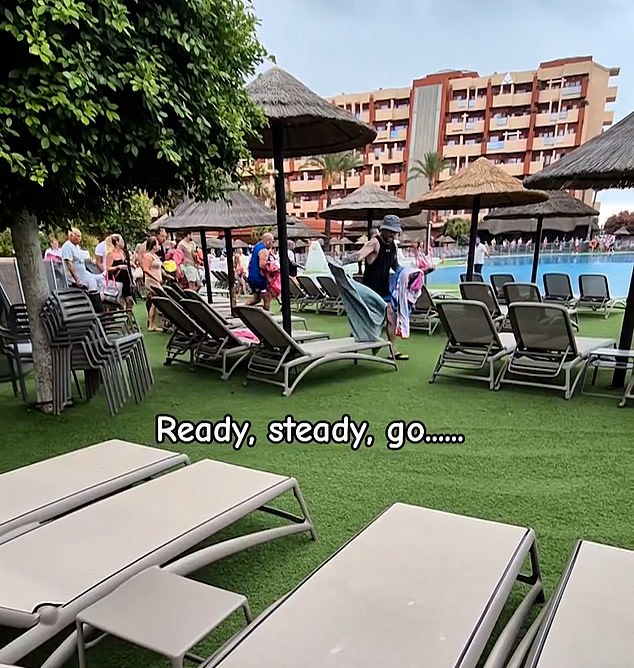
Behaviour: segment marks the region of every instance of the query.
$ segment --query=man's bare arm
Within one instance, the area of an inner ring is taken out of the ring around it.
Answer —
[[[378,241],[375,239],[370,239],[362,248],[358,254],[357,261],[361,262],[369,256],[378,253]],[[373,258],[367,262],[371,263],[374,258]]]
[[[269,254],[268,250],[264,249],[263,249],[259,252],[258,256],[259,264],[259,268],[263,271],[265,271],[267,267],[267,263],[269,255]]]

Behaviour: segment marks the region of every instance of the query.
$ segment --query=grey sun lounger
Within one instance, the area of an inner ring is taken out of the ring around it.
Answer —
[[[427,287],[423,284],[421,288],[421,293],[413,307],[410,317],[410,329],[426,331],[431,337],[440,322],[436,306],[434,300]]]
[[[488,668],[502,666],[525,617],[535,603],[544,600],[534,530],[452,514],[396,502],[289,593],[254,620],[204,664],[205,668],[278,668],[285,666],[316,668],[474,668],[480,660],[516,581],[530,585],[491,653]],[[531,575],[522,575],[521,570],[530,558]]]
[[[448,339],[444,349],[439,357],[429,382],[433,384],[438,376],[460,377],[488,382],[490,390],[494,390],[516,344],[512,334],[499,333],[489,311],[484,303],[478,301],[462,300],[441,300],[436,303],[439,316]],[[480,373],[484,369],[488,371],[487,375]],[[501,362],[501,370],[496,369]]]
[[[459,286],[462,299],[473,301],[480,301],[486,305],[496,326],[499,331],[507,331],[506,321],[508,310],[506,306],[501,306],[498,301],[494,290],[492,286],[483,282],[474,281],[470,282],[464,281]]]
[[[253,348],[248,364],[247,378],[283,387],[283,396],[290,396],[305,375],[315,368],[329,362],[352,360],[356,363],[362,360],[385,364],[397,369],[391,342],[381,339],[361,343],[350,337],[301,343],[292,338],[263,310],[255,307],[243,306],[236,308],[237,313],[260,340],[259,346]],[[388,357],[380,357],[378,353],[387,348]]]
[[[580,296],[577,304],[578,308],[595,313],[602,313],[606,320],[614,309],[624,309],[626,305],[626,297],[617,297],[613,298],[610,293],[608,277],[602,274],[581,274],[578,278]]]
[[[615,339],[588,337],[576,337],[573,328],[567,308],[561,304],[547,303],[527,303],[517,302],[509,305],[509,317],[516,343],[515,349],[498,383],[531,386],[562,391],[566,400],[571,398],[582,375],[590,353],[595,349],[615,347]],[[559,384],[552,382],[563,375],[563,382]]]
[[[26,630],[0,649],[0,662],[15,663],[75,622],[77,613],[115,589],[118,585],[150,566],[170,564],[165,568],[181,575],[187,575],[207,565],[244,549],[292,534],[307,532],[315,539],[316,534],[295,478],[209,460],[202,460],[96,502],[39,526],[0,545],[0,625]],[[287,520],[284,524],[222,541],[182,556],[227,527],[259,509]],[[47,660],[46,667],[61,666],[74,650],[76,637],[74,633]],[[300,517],[267,505],[288,492],[293,493],[301,511]]]
[[[634,551],[583,540],[577,543],[555,592],[530,630],[520,643],[507,668],[617,668],[634,665],[632,646],[634,623]]]
[[[170,470],[189,463],[189,458],[185,455],[153,447],[112,439],[0,474],[0,543],[38,524],[52,519],[81,506]]]
[[[503,289],[507,305],[516,302],[529,302],[542,303],[544,302],[538,285],[533,283],[526,283],[519,282],[504,284]],[[567,305],[566,308],[570,317],[573,328],[578,331],[579,330],[578,315],[577,309],[573,306]]]

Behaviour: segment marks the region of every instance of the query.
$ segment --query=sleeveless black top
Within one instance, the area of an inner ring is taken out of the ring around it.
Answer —
[[[385,243],[379,234],[376,237],[379,243],[379,252],[373,263],[370,264],[366,262],[363,277],[363,284],[370,288],[382,297],[387,297],[390,293],[389,287],[390,273],[390,269],[396,270],[398,264],[396,246],[393,241],[389,243]]]

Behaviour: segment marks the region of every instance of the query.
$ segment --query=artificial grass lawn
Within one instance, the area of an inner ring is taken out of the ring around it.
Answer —
[[[490,392],[485,383],[439,378],[433,386],[427,382],[445,338],[439,330],[433,337],[417,331],[399,347],[412,358],[399,364],[398,373],[378,365],[344,363],[327,365],[309,375],[290,398],[282,398],[280,388],[252,382],[243,388],[243,370],[224,383],[211,371],[192,372],[184,365],[162,366],[167,335],[146,333],[146,340],[155,369],[156,385],[143,406],[131,403],[112,419],[101,394],[89,404],[80,403],[57,418],[29,412],[11,393],[10,383],[0,387],[0,417],[3,433],[0,455],[0,472],[89,444],[115,437],[154,445],[154,415],[163,412],[187,420],[218,420],[229,414],[241,422],[249,419],[258,444],[237,452],[227,445],[168,446],[188,453],[194,460],[207,457],[295,476],[300,483],[320,538],[314,543],[304,534],[257,547],[206,568],[195,577],[248,595],[255,614],[285,593],[387,506],[399,501],[531,527],[536,530],[547,597],[551,594],[575,541],[580,537],[634,549],[632,482],[634,477],[633,407],[618,408],[618,400],[576,395],[567,403],[562,394],[539,389],[505,386],[498,392]],[[355,421],[368,420],[376,445],[354,451],[344,444],[276,445],[266,442],[267,423],[290,414],[302,420],[335,420],[348,413]],[[386,425],[392,420],[423,421],[430,433],[465,434],[465,444],[408,444],[399,451],[388,451],[383,435]],[[88,661],[93,668],[166,665],[163,660],[110,638],[89,652]],[[581,316],[581,335],[618,337],[622,316],[613,314],[607,322],[598,316]],[[345,317],[306,314],[309,328],[329,331],[333,337],[349,334]],[[272,519],[265,516],[243,521],[235,530],[269,526]],[[202,646],[207,652],[216,645],[212,639]],[[139,322],[146,323],[142,307],[138,306]],[[236,627],[230,627],[214,637],[221,638]],[[23,666],[36,665],[33,658]]]

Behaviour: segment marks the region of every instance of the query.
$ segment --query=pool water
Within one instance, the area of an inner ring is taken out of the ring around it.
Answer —
[[[543,291],[543,273],[566,273],[570,276],[574,292],[578,294],[578,275],[583,274],[603,274],[608,277],[610,292],[613,297],[627,296],[634,262],[634,253],[612,254],[545,254],[539,258],[537,282]],[[493,273],[511,273],[517,282],[530,282],[532,265],[532,256],[497,256],[487,259],[482,272],[484,280],[490,284],[489,276]],[[440,265],[428,277],[428,285],[450,284],[459,283],[460,275],[466,272],[466,260],[464,265],[444,267]]]

